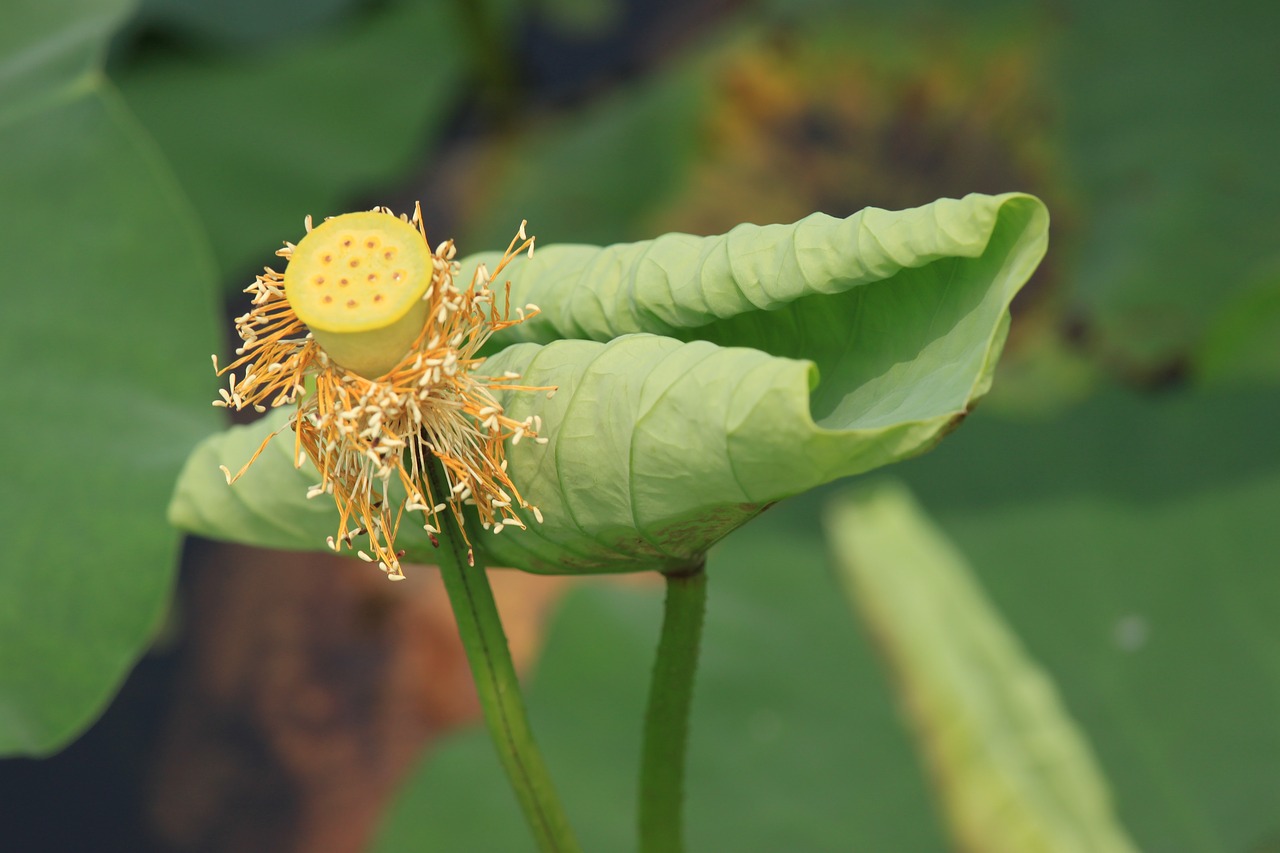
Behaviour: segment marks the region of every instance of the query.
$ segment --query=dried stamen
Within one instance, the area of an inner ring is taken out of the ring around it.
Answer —
[[[411,219],[381,209],[336,217],[313,228],[308,217],[306,238],[277,252],[290,260],[284,276],[268,269],[245,291],[253,295],[253,309],[235,321],[244,344],[237,359],[217,372],[230,375],[229,387],[213,405],[236,408],[299,405],[289,424],[294,430],[297,464],[310,457],[321,475],[307,496],[332,495],[339,512],[338,536],[328,539],[331,549],[353,548],[353,537],[368,534],[369,548],[356,554],[379,565],[393,580],[403,577],[394,541],[405,512],[422,512],[424,529],[433,540],[442,527],[439,514],[450,510],[463,530],[463,505],[474,505],[483,528],[526,527],[512,507],[526,508],[540,522],[542,513],[526,502],[506,472],[505,441],[537,436],[542,423],[535,416],[519,422],[505,415],[492,390],[555,390],[512,383],[518,376],[485,377],[474,373],[484,360],[476,354],[492,334],[537,314],[534,305],[517,310],[518,320],[498,312],[490,281],[534,244],[522,227],[492,274],[480,267],[465,290],[453,284],[459,268],[451,240],[430,251],[417,207]],[[425,469],[432,459],[441,466],[450,494],[433,495]],[[408,498],[397,504],[388,499],[391,482],[398,483]],[[239,479],[265,445],[253,457],[229,482]],[[304,391],[307,378],[314,378],[314,393]]]

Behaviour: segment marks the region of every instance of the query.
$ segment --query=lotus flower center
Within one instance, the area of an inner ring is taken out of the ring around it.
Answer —
[[[375,211],[346,214],[329,219],[311,230],[294,248],[284,275],[284,293],[298,318],[313,330],[341,333],[366,332],[389,326],[404,317],[421,299],[434,273],[432,254],[416,227],[393,215]]]

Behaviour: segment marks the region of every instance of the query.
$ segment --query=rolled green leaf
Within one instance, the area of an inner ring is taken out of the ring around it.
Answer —
[[[870,209],[844,220],[817,214],[791,226],[740,226],[722,237],[700,238],[677,234],[642,243],[609,247],[551,246],[511,268],[512,304],[537,303],[543,314],[494,338],[498,349],[479,370],[494,375],[516,371],[527,385],[557,385],[555,397],[511,391],[499,399],[513,418],[539,415],[547,445],[523,442],[509,450],[511,479],[544,516],[541,525],[526,515],[527,529],[472,535],[490,562],[542,572],[603,572],[675,568],[696,563],[710,545],[776,500],[922,452],[932,446],[988,388],[1008,324],[1008,305],[1046,251],[1048,216],[1042,204],[1031,196],[1012,194],[941,201],[903,213]],[[191,458],[170,510],[175,524],[206,535],[277,547],[315,548],[336,532],[336,517],[324,502],[304,499],[311,472],[294,470],[291,437],[280,436],[244,478],[228,489],[217,465],[237,470],[281,419],[277,417],[209,439]],[[413,557],[430,559],[424,540],[402,533],[397,543]]]
[[[963,558],[927,518],[903,487],[888,485],[834,502],[825,521],[839,575],[887,661],[943,805],[957,849],[985,853],[1075,853],[1130,853],[1137,849],[1113,815],[1108,786],[1083,735],[1060,702],[1052,680],[1028,655],[976,584]]]

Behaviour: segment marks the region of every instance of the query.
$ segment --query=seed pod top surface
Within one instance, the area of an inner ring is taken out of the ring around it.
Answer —
[[[331,218],[311,230],[294,248],[284,276],[284,291],[298,318],[314,330],[344,333],[371,331],[397,322],[419,303],[433,277],[432,253],[416,227],[394,215],[373,211],[350,213]]]

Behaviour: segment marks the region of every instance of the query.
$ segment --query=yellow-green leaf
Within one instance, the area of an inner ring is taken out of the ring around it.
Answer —
[[[826,515],[826,525],[837,566],[852,601],[877,642],[893,674],[905,710],[928,763],[954,838],[961,849],[978,853],[1126,853],[1137,850],[1113,814],[1107,784],[1082,733],[1062,705],[1051,678],[1028,655],[973,579],[964,559],[924,515],[904,487],[885,485],[835,501]]]

